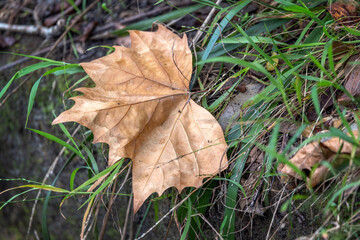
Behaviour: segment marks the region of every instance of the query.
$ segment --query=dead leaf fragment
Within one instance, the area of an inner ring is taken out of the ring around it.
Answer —
[[[319,164],[322,161],[328,161],[336,168],[344,163],[345,158],[341,155],[336,158],[338,152],[341,154],[349,155],[353,149],[353,145],[350,143],[338,138],[332,138],[328,140],[323,142],[314,142],[310,143],[299,150],[290,161],[292,163],[303,172],[307,175],[307,186],[311,188],[317,185],[323,181],[327,178],[329,173],[329,169],[324,165]],[[302,180],[302,177],[297,173],[288,165],[284,165],[283,167],[279,169],[281,173],[288,176],[282,176],[282,181],[287,181],[291,177]],[[354,130],[353,132],[356,138],[358,135],[358,131]],[[318,166],[312,174],[310,174],[313,169],[317,164]],[[359,153],[359,150],[356,151]]]
[[[360,55],[355,55],[350,58],[347,63],[345,69],[346,77],[345,84],[345,88],[352,96],[356,98],[360,97],[360,64],[358,64],[360,60]],[[344,93],[338,100],[340,104],[344,105],[348,105],[351,101],[351,99]]]
[[[350,16],[350,14],[343,5],[338,3],[334,3],[333,5],[332,3],[328,9],[328,10],[333,18],[336,20],[342,19],[346,18]]]
[[[330,5],[327,9],[333,18],[339,22],[346,25],[350,25],[354,23],[358,22],[357,16],[358,16],[359,3],[355,0],[340,0]]]
[[[133,174],[134,212],[138,210],[145,200],[155,191],[160,195],[168,188],[174,186],[180,191],[186,187],[200,187],[204,178],[212,176],[227,167],[226,145],[222,130],[214,117],[206,110],[190,99],[189,84],[192,71],[192,55],[187,43],[186,34],[182,39],[159,24],[158,32],[130,31],[131,43],[131,48],[115,46],[115,52],[109,55],[81,65],[97,86],[93,88],[80,88],[76,90],[85,94],[72,98],[76,103],[71,109],[64,112],[54,120],[53,124],[72,121],[77,122],[91,129],[94,135],[94,143],[104,142],[110,145],[108,165],[112,165],[121,158],[131,158],[133,162]]]
[[[337,61],[341,62],[340,60],[346,56],[354,47],[353,45],[345,44],[343,42],[339,41],[333,41],[332,46],[333,50],[333,56],[335,61]]]
[[[275,62],[273,64],[269,62],[266,63],[266,69],[269,71],[275,71],[275,69],[278,65],[279,61],[279,58],[273,58],[271,59]],[[272,52],[272,57],[273,57],[278,55],[277,52]]]
[[[355,16],[357,15],[357,12],[359,8],[359,2],[356,0],[340,0],[336,3],[339,4],[345,8],[349,13],[350,15]]]

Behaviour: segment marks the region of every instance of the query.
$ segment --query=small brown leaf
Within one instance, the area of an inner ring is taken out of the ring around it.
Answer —
[[[332,17],[340,23],[346,25],[351,25],[359,21],[358,17],[357,19],[358,13],[359,3],[355,0],[340,0],[330,5],[327,9],[330,13]]]
[[[226,148],[227,148],[221,127],[210,113],[190,99],[189,85],[192,71],[192,55],[187,43],[186,34],[182,39],[164,27],[160,25],[157,32],[130,31],[131,43],[131,48],[115,46],[115,52],[109,55],[81,65],[97,86],[93,88],[80,88],[76,90],[85,94],[72,98],[76,103],[71,109],[64,112],[54,120],[53,124],[72,121],[77,122],[91,129],[94,135],[94,142],[104,142],[110,145],[108,165],[112,165],[121,158],[131,158],[133,162],[133,174],[134,212],[138,210],[145,200],[155,191],[160,195],[168,188],[174,186],[180,191],[186,187],[201,187],[203,179],[212,176],[227,167]]]
[[[345,69],[345,73],[347,74],[345,82],[345,88],[350,94],[356,98],[356,97],[360,97],[360,64],[358,64],[360,59],[360,55],[355,55],[350,58],[347,63]],[[350,98],[345,94],[343,94],[338,100],[340,104],[345,105],[346,105],[350,102]]]
[[[335,68],[336,70],[340,65],[341,67],[343,62],[341,60],[345,57],[346,57],[348,53],[354,49],[355,47],[354,45],[346,44],[340,41],[333,41],[332,45],[332,49],[334,60],[338,62]]]
[[[340,0],[336,3],[339,4],[348,11],[348,12],[351,16],[355,16],[358,15],[357,12],[359,8],[359,4],[358,0]]]
[[[349,17],[350,15],[348,11],[341,5],[343,4],[335,3],[333,4],[331,4],[330,7],[327,8],[331,15],[335,20],[343,19]]]
[[[314,142],[310,143],[299,150],[290,161],[292,163],[307,175],[306,183],[308,187],[313,187],[317,185],[323,181],[327,178],[329,173],[329,169],[324,165],[319,164],[322,161],[328,161],[336,168],[344,162],[344,157],[341,156],[336,158],[338,152],[341,154],[349,155],[353,149],[353,145],[350,143],[338,138],[332,138],[326,141],[318,143],[319,142]],[[282,177],[282,181],[287,181],[291,177],[302,180],[302,177],[298,174],[288,165],[284,165],[281,169],[279,169],[281,173],[287,175]],[[358,135],[358,130],[353,131],[356,138]],[[313,169],[317,164],[318,166],[312,174],[310,174]]]

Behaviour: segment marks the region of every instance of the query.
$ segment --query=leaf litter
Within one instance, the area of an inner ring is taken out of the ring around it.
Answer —
[[[306,183],[309,188],[312,188],[319,184],[331,176],[331,170],[340,170],[342,165],[348,161],[353,150],[354,146],[350,143],[339,138],[336,137],[317,142],[318,141],[312,142],[301,148],[290,160],[291,163],[306,175]],[[279,166],[278,170],[283,174],[281,180],[286,182],[294,178],[296,179],[303,180],[302,176],[294,170],[294,168],[287,164]],[[358,130],[353,130],[354,137],[358,138]],[[333,169],[330,169],[328,164],[323,164],[323,162],[330,163]],[[359,155],[360,150],[356,148],[356,155]]]

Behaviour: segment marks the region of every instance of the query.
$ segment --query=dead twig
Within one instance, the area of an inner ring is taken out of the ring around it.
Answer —
[[[282,191],[278,202],[274,211],[274,213],[270,224],[268,230],[266,237],[266,239],[270,239],[269,238],[271,232],[271,228],[275,218],[277,211],[281,201],[282,196],[285,190],[285,186]]]
[[[59,35],[61,30],[64,26],[65,22],[63,21],[58,21],[56,25],[48,28],[47,27],[30,25],[11,25],[7,23],[1,23],[0,21],[0,30],[4,30],[8,31],[24,33],[29,34],[39,34],[47,38],[50,38]]]
[[[213,7],[210,12],[207,16],[205,20],[197,32],[194,38],[193,39],[192,44],[195,45],[203,33],[205,29],[208,25],[208,24],[212,17],[215,12],[216,8],[214,7]],[[222,1],[223,0],[217,0],[216,5],[220,5]]]
[[[130,212],[130,211],[132,204],[133,196],[133,192],[132,195],[131,195],[129,200],[127,209],[126,216],[123,229],[123,234],[121,240],[127,239],[126,236],[127,222],[128,224],[129,215],[133,215]],[[131,239],[133,238],[128,238]]]
[[[102,240],[104,236],[108,220],[109,216],[111,212],[112,206],[115,201],[117,196],[119,195],[115,194],[112,194],[108,204],[108,209],[104,217],[102,227],[100,231],[99,238],[99,240]],[[118,194],[120,191],[123,187],[127,180],[129,176],[131,171],[131,167],[130,167],[127,173],[123,182],[119,188],[117,192]],[[116,178],[113,188],[113,193],[115,192],[116,182],[118,178]]]

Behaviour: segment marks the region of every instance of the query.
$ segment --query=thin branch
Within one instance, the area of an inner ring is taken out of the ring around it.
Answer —
[[[213,7],[210,12],[207,16],[205,20],[197,32],[194,38],[193,39],[192,44],[195,45],[203,33],[205,29],[208,25],[208,24],[212,17],[215,12],[216,8],[214,7]],[[220,5],[222,1],[223,0],[217,0],[216,5]]]
[[[274,220],[279,206],[281,201],[280,200],[285,190],[285,187],[284,187],[279,200],[277,206],[276,204],[276,208],[275,208],[273,216],[269,227],[268,230],[266,237],[266,239],[269,239],[270,234],[272,225]]]
[[[61,30],[64,26],[65,22],[63,21],[58,21],[56,25],[48,28],[47,27],[30,25],[13,25],[6,23],[1,23],[0,21],[0,30],[4,30],[8,31],[24,33],[29,34],[39,34],[47,38],[48,38],[60,35]]]
[[[133,193],[130,197],[128,204],[126,215],[126,216],[123,229],[123,234],[121,240],[125,240],[126,238],[126,234],[127,224],[129,217],[131,211],[130,211],[131,209],[133,197]]]
[[[114,194],[111,197],[108,205],[108,209],[104,217],[102,227],[99,236],[99,240],[102,240],[104,236],[108,220],[112,207],[112,206],[115,201],[117,196],[119,196],[116,194]],[[123,182],[119,188],[117,192],[118,194],[120,191],[123,187],[129,176],[131,171],[131,167],[130,167],[127,173]],[[113,192],[113,193],[115,192],[116,182],[114,183]],[[116,179],[115,181],[117,181],[117,177]]]

